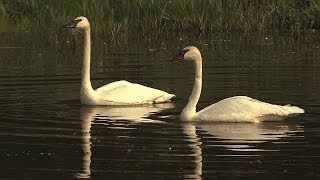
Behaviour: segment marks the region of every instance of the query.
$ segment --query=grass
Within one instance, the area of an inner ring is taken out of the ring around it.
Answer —
[[[140,33],[146,35],[157,36],[163,34],[190,32],[198,34],[203,33],[209,33],[213,31],[266,31],[270,30],[285,31],[295,31],[320,30],[320,0],[200,0],[107,0],[2,0],[0,3],[0,27],[11,26],[17,31],[39,31],[44,29],[48,30],[55,31],[67,22],[76,17],[82,15],[87,16],[92,25],[92,30],[96,33],[106,33],[114,36],[132,33]]]

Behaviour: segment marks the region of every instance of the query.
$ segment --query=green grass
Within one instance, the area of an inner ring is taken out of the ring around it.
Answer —
[[[121,35],[131,33],[138,33],[155,36],[156,35],[186,32],[199,33],[206,33],[214,31],[263,31],[267,30],[290,31],[320,30],[320,0],[170,0],[67,0],[0,0],[0,26],[12,26],[17,31],[37,31],[48,30],[55,31],[67,22],[76,17],[82,15],[86,16],[90,20],[93,32],[107,33],[113,36]]]

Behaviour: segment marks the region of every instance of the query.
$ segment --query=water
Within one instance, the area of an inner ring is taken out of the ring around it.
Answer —
[[[217,34],[207,37],[189,38],[185,36],[156,40],[139,37],[127,39],[121,37],[113,41],[102,35],[93,37],[92,80],[94,87],[122,79],[161,89],[176,94],[178,98],[172,103],[153,106],[131,107],[112,107],[80,106],[79,96],[81,64],[82,60],[82,39],[80,34],[69,35],[65,32],[59,32],[56,36],[29,33],[1,34],[0,52],[0,178],[14,179],[103,178],[118,178],[205,179],[233,177],[279,177],[320,176],[320,142],[320,100],[319,96],[320,88],[320,36],[307,34],[294,35],[288,34],[241,34]],[[194,69],[192,63],[168,62],[171,53],[189,44],[197,45],[202,52],[204,62],[203,89],[198,109],[203,108],[221,99],[236,95],[245,95],[276,104],[292,104],[304,108],[307,113],[282,122],[254,124],[250,123],[184,123],[179,120],[179,113],[186,103],[192,88]]]

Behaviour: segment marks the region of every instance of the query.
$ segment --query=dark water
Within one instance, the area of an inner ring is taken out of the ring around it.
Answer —
[[[307,34],[294,35],[288,34],[215,34],[209,37],[187,38],[183,36],[159,40],[150,40],[139,37],[130,39],[120,38],[110,42],[106,36],[93,36],[92,65],[92,80],[94,88],[113,81],[124,79],[160,89],[176,94],[178,98],[173,103],[153,106],[131,107],[99,107],[81,106],[79,101],[80,77],[82,58],[82,37],[78,34],[71,36],[63,32],[55,36],[28,33],[16,34],[1,34],[0,41],[0,179],[116,178],[199,179],[250,177],[266,178],[275,177],[320,176],[320,70],[320,36]],[[168,62],[171,53],[182,47],[192,44],[198,46],[203,56],[203,88],[198,110],[224,98],[236,95],[245,95],[276,104],[292,104],[306,109],[306,114],[276,123],[184,123],[179,120],[179,113],[187,101],[193,85],[193,67],[191,63]]]

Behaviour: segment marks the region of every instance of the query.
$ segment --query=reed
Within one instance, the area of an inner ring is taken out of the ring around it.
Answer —
[[[17,31],[37,31],[45,29],[55,31],[68,21],[80,15],[87,16],[92,24],[93,31],[107,33],[113,36],[121,35],[131,33],[137,33],[155,35],[160,35],[166,33],[178,32],[207,33],[213,31],[255,31],[268,30],[291,31],[316,30],[320,29],[320,0],[200,0],[107,0],[2,0],[0,3],[0,20],[1,26],[9,25],[13,25]]]

